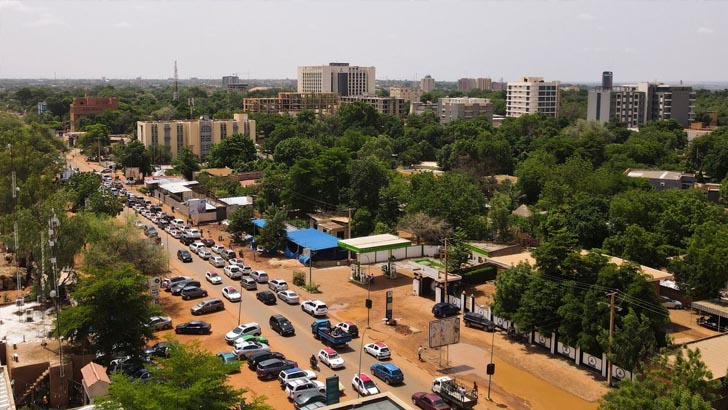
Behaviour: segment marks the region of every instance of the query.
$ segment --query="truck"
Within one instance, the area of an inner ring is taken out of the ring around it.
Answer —
[[[447,376],[434,378],[432,385],[432,391],[442,397],[445,402],[458,409],[472,409],[477,403],[478,399],[477,392],[471,389],[469,389],[463,384]]]
[[[327,345],[333,348],[340,348],[345,346],[352,340],[352,336],[347,332],[333,326],[328,319],[320,319],[315,321],[311,325],[312,333],[315,338],[321,340],[324,345]]]

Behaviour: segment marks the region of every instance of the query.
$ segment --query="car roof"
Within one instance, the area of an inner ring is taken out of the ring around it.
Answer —
[[[325,353],[330,355],[333,354],[337,353],[336,350],[335,350],[331,348],[325,348],[321,350],[325,352]]]
[[[294,368],[282,370],[283,373],[285,374],[289,374],[297,372],[303,371],[303,370],[297,367],[294,367]]]
[[[395,370],[399,370],[401,369],[397,366],[391,363],[376,363],[372,366],[376,366],[386,368],[386,369],[394,371]]]
[[[216,354],[218,355],[216,356],[227,358],[237,357],[234,353],[230,352],[221,352]]]
[[[188,324],[207,324],[207,322],[198,320],[191,320],[193,321],[189,321]]]
[[[364,382],[371,381],[373,380],[366,374],[364,373],[359,373],[358,375],[360,380]]]
[[[234,287],[232,286],[229,286],[222,288],[227,291],[234,291],[238,290]]]
[[[373,345],[380,347],[388,347],[386,343],[379,341],[378,342],[370,343]]]

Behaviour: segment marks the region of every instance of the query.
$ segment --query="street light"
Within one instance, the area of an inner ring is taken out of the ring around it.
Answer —
[[[371,276],[369,276],[370,262],[368,255],[358,254],[359,256],[363,256],[367,258],[367,273],[366,277],[367,283],[367,298],[365,302],[365,306],[367,309],[367,329],[371,328],[370,327],[370,311],[372,307],[372,301],[370,297]],[[361,277],[361,272],[359,272],[359,276]]]
[[[357,376],[361,382],[361,372],[362,356],[364,343],[364,339],[366,334],[366,331],[370,328],[368,327],[362,332],[360,348],[359,357],[358,369]],[[357,386],[357,399],[359,399],[361,394],[359,386]]]
[[[243,281],[241,278],[240,283],[240,291],[241,297],[239,303],[238,321],[238,325],[242,324],[241,323],[241,319],[242,303],[242,295],[243,285]]]
[[[492,336],[491,349],[491,353],[490,362],[487,366],[488,382],[488,391],[487,400],[492,401],[490,394],[491,392],[491,385],[492,377],[495,372],[495,365],[493,361],[494,349],[495,331],[494,329]]]

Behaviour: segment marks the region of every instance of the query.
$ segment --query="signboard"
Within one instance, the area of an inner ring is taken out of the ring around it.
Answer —
[[[329,405],[339,403],[340,389],[339,377],[335,375],[334,376],[326,378],[325,387],[326,385],[326,404]]]
[[[161,284],[161,279],[158,275],[149,279],[149,285],[151,294],[154,299],[159,299]]]
[[[392,321],[392,317],[393,295],[393,291],[390,290],[386,292],[386,309],[385,307],[386,312],[385,316],[388,321]]]
[[[451,317],[442,319],[430,321],[429,324],[429,347],[432,348],[459,343],[460,339],[460,317]]]
[[[206,206],[207,204],[205,199],[189,199],[188,202],[189,208],[189,212],[191,215],[195,215],[199,214],[207,212],[206,211]]]

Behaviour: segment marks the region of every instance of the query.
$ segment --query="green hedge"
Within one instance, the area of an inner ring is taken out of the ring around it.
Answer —
[[[463,277],[462,282],[468,284],[477,284],[484,283],[487,281],[496,279],[497,272],[497,268],[494,266],[487,266],[473,269],[459,274]]]

